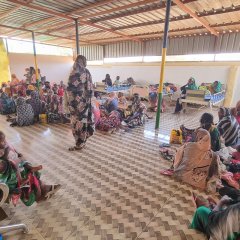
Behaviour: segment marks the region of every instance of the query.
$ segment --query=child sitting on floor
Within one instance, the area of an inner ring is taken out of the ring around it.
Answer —
[[[10,197],[14,205],[16,205],[19,199],[27,206],[32,205],[35,201],[37,202],[49,199],[60,187],[60,185],[45,185],[42,180],[40,182],[40,174],[38,171],[42,169],[42,166],[32,167],[30,163],[27,162],[22,159],[22,154],[18,153],[6,140],[5,134],[0,130],[0,182],[4,183],[9,187]]]

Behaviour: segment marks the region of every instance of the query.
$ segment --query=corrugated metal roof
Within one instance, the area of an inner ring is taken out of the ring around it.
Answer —
[[[75,33],[74,21],[70,19],[79,17],[79,29],[80,39],[87,41],[84,43],[105,44],[111,42],[131,40],[136,41],[145,41],[146,39],[161,38],[163,34],[163,29],[165,13],[165,0],[79,0],[58,1],[50,0],[34,0],[27,3],[21,0],[0,0],[0,25],[12,27],[18,27],[22,30],[1,28],[1,34],[13,37],[19,37],[24,39],[26,35],[22,29],[37,31],[36,37],[38,41],[46,41],[59,37],[59,41],[68,38],[70,42],[74,45]],[[240,31],[240,4],[239,0],[184,0],[183,3],[191,10],[197,13],[199,17],[207,21],[209,25],[221,34],[227,31],[228,32]],[[207,29],[180,8],[173,3],[170,16],[170,36],[179,36],[209,33]],[[232,44],[237,48],[233,43],[234,41],[231,36],[231,40],[227,41],[230,45]],[[46,34],[44,37],[38,33]],[[197,50],[201,51],[201,48]]]

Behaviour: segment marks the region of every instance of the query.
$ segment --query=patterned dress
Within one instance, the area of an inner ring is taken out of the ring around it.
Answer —
[[[23,97],[19,97],[16,101],[16,104],[17,108],[16,109],[17,113],[16,122],[18,126],[28,126],[34,124],[34,113],[33,109],[31,105],[26,103],[25,99]]]
[[[67,93],[68,103],[70,114],[72,132],[76,142],[76,147],[81,147],[94,132],[94,121],[92,116],[91,105],[91,100],[93,92],[92,78],[90,73],[86,66],[86,58],[83,56],[78,56],[74,64],[73,69],[69,77],[68,84]]]

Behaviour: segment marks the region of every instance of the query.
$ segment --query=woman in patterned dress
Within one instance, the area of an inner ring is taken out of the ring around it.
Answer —
[[[67,91],[68,103],[70,114],[71,123],[72,131],[76,144],[74,147],[69,148],[69,151],[81,150],[85,145],[88,138],[93,135],[94,131],[94,121],[92,116],[91,105],[91,100],[93,92],[92,78],[90,72],[86,67],[87,61],[85,57],[79,54],[76,59],[71,73],[69,77]]]
[[[26,103],[25,99],[23,97],[19,97],[16,101],[16,111],[17,115],[16,119],[7,118],[9,119],[7,120],[13,123],[9,126],[20,126],[20,127],[24,126],[28,126],[34,124],[34,113],[33,109],[31,105]]]

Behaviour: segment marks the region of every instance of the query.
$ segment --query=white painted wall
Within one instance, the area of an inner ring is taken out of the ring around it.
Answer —
[[[180,85],[185,84],[189,77],[194,77],[199,86],[202,82],[212,82],[218,80],[225,84],[227,81],[231,63],[210,63],[209,65],[206,63],[190,63],[167,63],[165,74],[165,81],[171,82]],[[100,81],[104,79],[107,72],[111,75],[112,80],[115,80],[116,76],[119,75],[122,81],[132,76],[140,85],[159,83],[160,66],[154,63],[152,64],[129,64],[125,64],[94,66],[87,66],[93,77],[94,82]],[[72,57],[55,56],[37,55],[38,64],[43,76],[45,75],[50,82],[59,82],[62,80],[66,83],[72,66],[73,64]],[[25,67],[34,66],[34,62],[33,55],[27,54],[10,53],[9,56],[11,72],[17,74],[18,78],[22,79],[25,71]],[[240,101],[240,65],[239,68],[236,86],[232,104],[234,106],[239,99]]]
[[[228,76],[229,67],[227,66],[174,66],[166,66],[165,75],[165,81],[175,83],[178,85],[184,85],[190,77],[195,77],[197,85],[199,85],[204,82],[213,82],[217,80],[225,84]],[[105,78],[106,73],[109,73],[112,79],[115,80],[116,76],[120,76],[121,81],[126,80],[129,76],[133,77],[135,81],[139,84],[153,84],[159,82],[160,74],[160,66],[148,66],[144,65],[134,66],[123,66],[125,65],[117,66],[105,66],[88,66],[88,68],[91,72],[94,82],[99,81]]]
[[[235,89],[233,99],[232,105],[235,106],[238,101],[240,101],[240,67],[238,67],[238,70],[237,81],[235,85]]]
[[[46,76],[48,81],[52,82],[60,82],[62,79],[65,83],[67,81],[73,62],[72,57],[60,56],[56,56],[38,55],[37,58],[38,64],[38,68],[40,68],[42,76]],[[24,79],[25,69],[26,68],[32,66],[34,67],[34,60],[33,55],[29,54],[10,53],[9,56],[10,65],[10,69],[11,73],[15,73],[20,80]]]
[[[201,85],[201,83],[206,82],[213,82],[217,80],[226,85],[228,78],[231,64],[229,63],[224,64],[220,63],[209,64],[209,66],[205,63],[206,64],[199,63],[199,65],[196,63],[189,63],[189,66],[186,66],[187,64],[171,63],[166,66],[165,73],[165,81],[173,83],[179,86],[184,85],[190,77],[195,77],[197,85]],[[135,64],[121,65],[114,65],[92,66],[88,66],[89,69],[93,77],[94,82],[100,81],[105,78],[106,73],[109,73],[113,81],[119,74],[121,81],[126,79],[131,76],[139,85],[159,83],[160,70],[160,66],[155,66]],[[237,82],[235,86],[235,90],[231,107],[235,106],[240,99],[240,66],[237,77]]]

